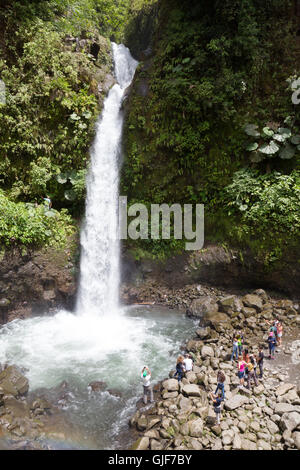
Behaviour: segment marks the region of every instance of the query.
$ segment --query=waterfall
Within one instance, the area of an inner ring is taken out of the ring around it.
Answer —
[[[77,314],[89,314],[101,315],[118,311],[119,289],[119,249],[118,216],[119,164],[120,160],[123,117],[121,106],[125,90],[131,84],[138,62],[133,59],[128,49],[123,45],[117,45],[113,43],[112,46],[115,69],[116,84],[112,87],[104,103],[104,109],[96,127],[96,136],[91,152],[91,158],[90,167],[87,179],[87,192],[85,221],[81,233],[80,281],[76,308]]]

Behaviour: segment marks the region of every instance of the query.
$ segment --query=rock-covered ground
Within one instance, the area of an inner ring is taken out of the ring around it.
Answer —
[[[170,371],[170,378],[156,385],[156,399],[154,405],[142,406],[129,421],[134,436],[138,437],[132,448],[140,450],[148,449],[155,450],[199,450],[204,449],[223,450],[265,450],[300,449],[300,325],[299,304],[290,300],[271,299],[264,290],[260,289],[251,294],[247,294],[242,297],[235,295],[199,295],[192,301],[187,309],[187,314],[200,318],[197,336],[188,342],[185,349],[194,356],[194,369],[185,376],[180,384],[173,377],[174,371]],[[266,344],[267,335],[270,325],[266,322],[278,318],[283,324],[284,340],[281,348],[277,348],[275,361],[268,360],[268,351],[265,349],[264,374],[257,387],[252,383],[250,389],[239,387],[236,362],[231,363],[232,341],[234,331],[242,330],[245,337],[244,347],[248,347],[249,351],[256,353],[259,344]],[[218,369],[222,369],[226,376],[225,388],[226,400],[222,406],[222,417],[220,425],[216,425],[215,415],[209,395],[210,391],[215,391]]]

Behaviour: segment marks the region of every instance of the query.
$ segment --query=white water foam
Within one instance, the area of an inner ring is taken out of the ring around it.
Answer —
[[[87,192],[85,221],[81,236],[80,284],[76,310],[77,314],[94,315],[111,315],[119,312],[119,252],[118,219],[119,162],[123,121],[123,115],[121,109],[122,100],[126,89],[132,81],[138,62],[133,59],[128,49],[123,45],[117,45],[113,43],[113,53],[115,65],[115,74],[118,83],[112,87],[104,104],[104,109],[97,125],[96,137],[91,154],[90,171],[87,180]]]

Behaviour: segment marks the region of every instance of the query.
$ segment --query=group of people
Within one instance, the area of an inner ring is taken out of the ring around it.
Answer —
[[[181,381],[185,373],[193,370],[193,357],[189,354],[184,355],[186,356],[179,355],[177,359],[176,365],[176,369],[174,377],[177,377],[178,382],[182,382]],[[141,376],[143,388],[143,401],[145,405],[147,404],[148,394],[150,399],[150,403],[153,403],[154,400],[153,395],[153,388],[151,382],[151,372],[148,366],[145,365],[141,372]]]
[[[257,355],[250,353],[248,349],[243,347],[244,338],[241,332],[238,332],[233,339],[233,348],[231,358],[232,362],[235,356],[237,361],[238,377],[240,381],[239,387],[244,387],[245,379],[247,383],[246,389],[250,389],[251,382],[254,382],[255,386],[258,386],[258,378],[263,379],[264,360],[265,358],[263,350],[263,345],[259,346]],[[277,319],[271,322],[267,321],[270,326],[267,340],[269,351],[269,359],[271,360],[275,358],[275,350],[277,345],[281,347],[283,328],[282,324]],[[217,377],[217,387],[214,394],[211,393],[214,408],[216,415],[216,421],[219,425],[221,414],[221,405],[222,401],[225,401],[225,374],[221,371],[219,371]],[[259,376],[257,373],[257,366],[259,369]]]
[[[244,337],[242,332],[238,331],[233,338],[233,347],[231,357],[232,363],[235,357],[237,364],[237,374],[240,381],[239,387],[244,387],[245,379],[247,382],[246,388],[250,389],[251,381],[258,387],[258,378],[263,379],[264,364],[265,354],[264,356],[263,345],[259,345],[258,354],[250,353],[248,349],[244,347]],[[221,413],[221,403],[226,400],[225,391],[225,382],[226,378],[224,372],[219,370],[217,374],[217,385],[214,393],[210,392],[211,397],[216,415],[216,423],[220,425]],[[283,329],[282,325],[277,319],[271,322],[267,321],[267,324],[271,325],[268,334],[267,340],[269,351],[269,359],[274,359],[276,345],[281,346]],[[185,373],[193,370],[193,357],[189,354],[184,355],[179,355],[176,362],[176,370],[173,377],[177,377],[178,382],[181,382]],[[143,402],[147,405],[147,397],[150,393],[150,403],[153,403],[153,389],[151,385],[151,373],[148,367],[144,365],[141,374],[144,389]],[[257,369],[259,369],[259,376]]]

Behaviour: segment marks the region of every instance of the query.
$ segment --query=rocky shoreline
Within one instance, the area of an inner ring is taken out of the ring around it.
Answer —
[[[235,293],[209,286],[195,284],[176,289],[164,287],[147,289],[145,285],[141,290],[125,287],[123,294],[128,294],[127,300],[159,304],[186,311],[187,315],[200,320],[194,336],[182,348],[194,356],[194,371],[187,373],[180,385],[173,377],[174,371],[170,371],[169,377],[154,386],[155,403],[145,407],[140,400],[137,404],[137,411],[130,421],[128,430],[123,432],[125,438],[119,442],[134,442],[130,449],[172,450],[231,449],[251,450],[262,449],[300,449],[300,308],[298,302],[282,298],[259,289],[250,294],[245,291]],[[68,420],[64,407],[68,402],[68,385],[63,383],[49,394],[47,390],[30,393],[26,372],[13,365],[6,365],[0,369],[0,436],[2,449],[48,449],[57,448],[58,442],[68,442],[68,448],[81,448],[79,443],[83,441],[83,435]],[[231,364],[232,336],[234,331],[242,329],[245,336],[245,346],[255,353],[259,344],[266,344],[266,336],[269,326],[265,321],[280,318],[284,328],[283,346],[277,351],[275,361],[265,360],[264,380],[251,390],[239,389],[235,363]],[[208,393],[215,390],[217,372],[220,368],[226,375],[226,397],[220,426],[215,426],[215,415]]]
[[[218,296],[204,295],[196,296],[187,308],[187,314],[200,319],[196,334],[187,344],[185,350],[194,356],[194,368],[192,372],[188,372],[180,384],[173,377],[174,371],[171,371],[169,377],[156,385],[156,399],[154,405],[142,406],[129,421],[132,435],[136,440],[130,449],[139,450],[200,450],[204,449],[219,450],[271,450],[300,449],[300,310],[298,302],[285,299],[272,299],[262,288],[244,296],[232,295]],[[245,346],[252,352],[256,353],[259,344],[265,344],[269,325],[265,322],[278,318],[283,324],[284,338],[282,347],[277,349],[275,362],[265,359],[264,377],[256,388],[239,388],[236,363],[231,363],[230,358],[232,350],[232,336],[235,330],[242,330],[245,336]],[[220,426],[215,425],[215,415],[209,395],[209,391],[214,391],[217,381],[217,372],[220,368],[226,375],[225,389],[226,399],[223,408]]]

